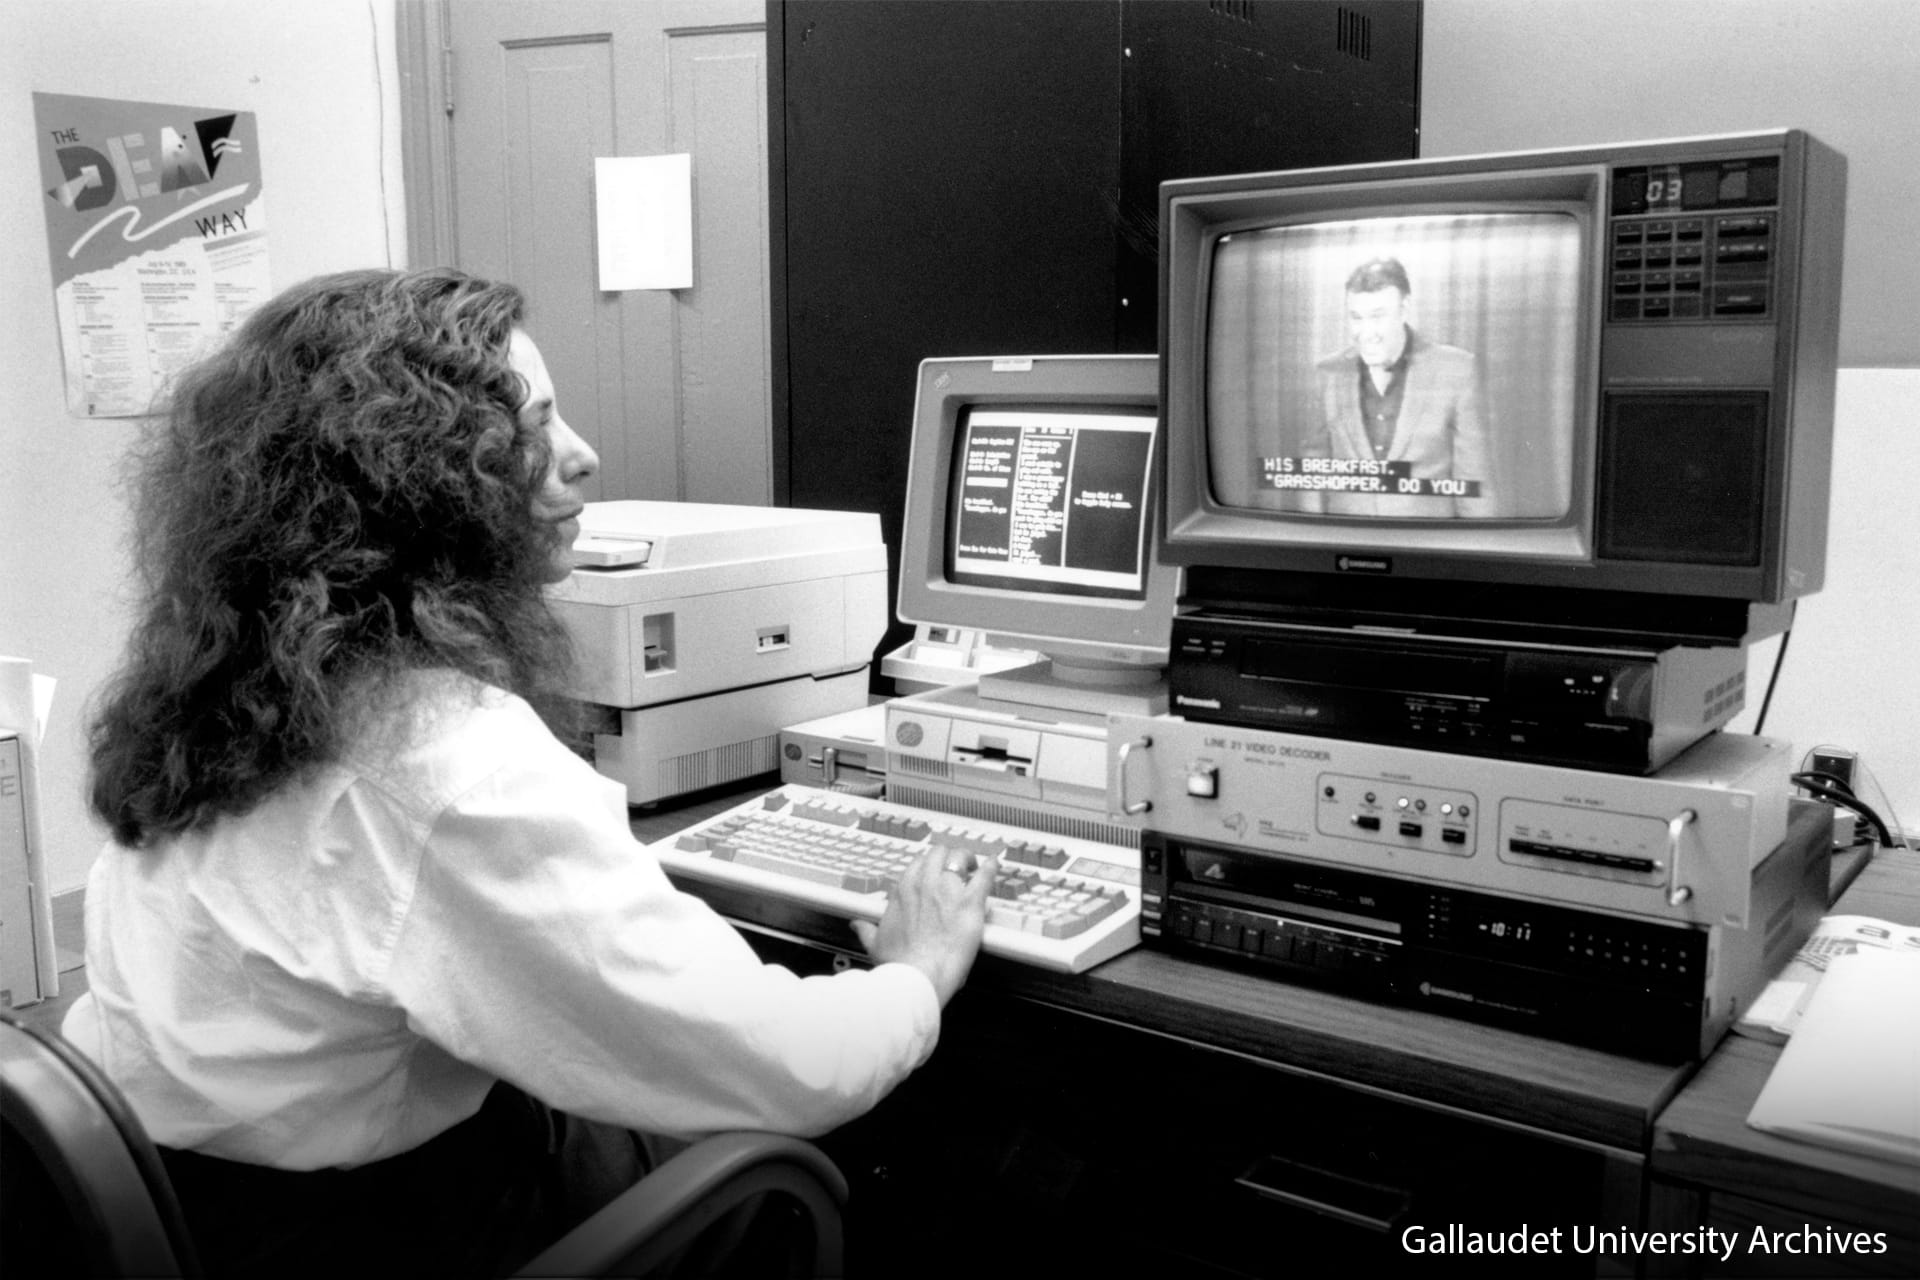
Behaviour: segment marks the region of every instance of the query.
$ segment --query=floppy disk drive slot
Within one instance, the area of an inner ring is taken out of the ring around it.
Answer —
[[[1034,761],[1031,755],[1019,755],[1004,744],[985,741],[973,746],[954,746],[952,763],[1020,776],[1028,776],[1033,770]]]

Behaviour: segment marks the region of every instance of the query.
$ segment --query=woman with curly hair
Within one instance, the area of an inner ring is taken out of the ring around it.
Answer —
[[[908,872],[879,925],[861,929],[875,968],[807,979],[761,962],[728,923],[671,884],[629,833],[624,792],[571,751],[564,633],[543,602],[543,585],[564,576],[594,452],[566,425],[514,288],[442,270],[355,272],[309,280],[263,305],[216,354],[182,377],[144,459],[135,514],[146,598],[125,665],[92,724],[93,806],[113,833],[90,873],[86,901],[88,991],[64,1029],[119,1085],[161,1150],[210,1269],[236,1274],[481,1274],[514,1265],[644,1171],[648,1150],[628,1130],[680,1138],[737,1127],[816,1135],[868,1109],[931,1052],[944,1003],[965,979],[980,938],[990,871],[963,882],[929,858]]]

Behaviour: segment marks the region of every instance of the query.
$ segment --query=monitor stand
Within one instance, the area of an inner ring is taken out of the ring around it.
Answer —
[[[1058,659],[1043,659],[1039,662],[998,672],[982,672],[978,682],[978,696],[989,700],[1103,716],[1110,713],[1149,716],[1166,714],[1169,704],[1167,673],[1164,667],[1081,663]]]

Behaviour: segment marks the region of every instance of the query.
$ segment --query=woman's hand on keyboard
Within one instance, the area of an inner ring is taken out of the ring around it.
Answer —
[[[980,946],[988,902],[997,865],[992,858],[981,861],[955,851],[935,847],[907,866],[891,893],[880,922],[854,921],[853,927],[869,954],[877,961],[906,963],[921,970],[932,981],[942,1007],[964,982]]]

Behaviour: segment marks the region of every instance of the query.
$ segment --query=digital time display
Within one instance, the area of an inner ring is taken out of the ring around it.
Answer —
[[[1516,904],[1501,904],[1468,898],[1458,898],[1451,903],[1443,930],[1456,944],[1483,951],[1529,951],[1547,939],[1537,915]]]
[[[1534,932],[1532,922],[1524,919],[1504,919],[1488,918],[1479,922],[1479,929],[1485,936],[1498,940],[1524,943],[1532,941]]]

